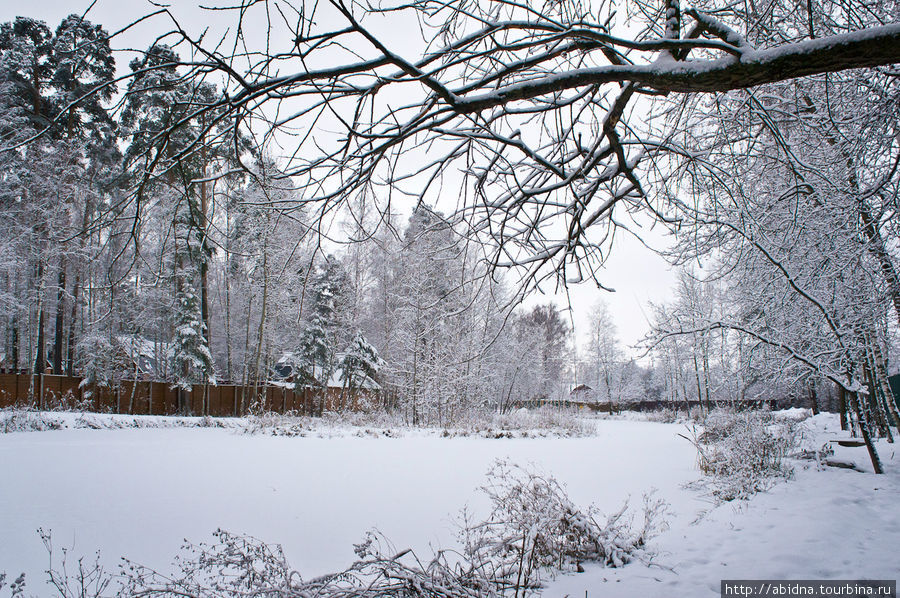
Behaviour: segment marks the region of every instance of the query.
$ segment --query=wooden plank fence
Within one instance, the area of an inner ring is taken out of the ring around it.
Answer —
[[[0,373],[0,408],[16,406],[51,410],[56,409],[75,409],[96,412],[142,415],[178,415],[178,390],[172,388],[168,382],[123,380],[115,387],[94,387],[89,393],[80,386],[82,377]],[[207,415],[215,417],[244,416],[252,410],[279,413],[317,414],[323,411],[360,411],[383,406],[384,396],[363,391],[349,395],[345,389],[330,388],[324,393],[310,389],[299,392],[282,386],[194,385],[185,401],[191,415]],[[614,412],[622,410],[651,411],[662,409],[685,410],[706,405],[698,401],[641,401],[624,404],[533,400],[515,402],[514,407],[538,407],[544,405],[575,408],[604,412]],[[761,407],[763,402],[773,409],[784,406],[774,401],[757,401],[745,406]]]
[[[551,406],[584,410],[606,413],[614,413],[624,411],[631,411],[646,412],[668,409],[686,412],[691,409],[698,408],[707,408],[721,406],[734,406],[734,403],[721,403],[692,400],[688,401],[656,400],[646,400],[617,403],[565,400],[559,401],[539,399],[527,401],[514,401],[513,406],[517,408],[521,407],[534,408],[544,406]],[[782,404],[772,399],[746,401],[739,405],[744,408],[761,408],[765,406],[774,409],[793,405],[793,401],[786,401]]]
[[[96,386],[89,391],[81,387],[82,378],[45,374],[41,375],[0,373],[0,408],[17,406],[44,409],[77,409],[95,412],[142,415],[178,415],[178,391],[165,382],[124,380],[114,387]],[[185,399],[191,414],[221,417],[246,415],[251,409],[279,413],[313,414],[326,410],[363,410],[380,401],[380,397],[363,391],[352,394],[343,389],[330,388],[325,392],[308,389],[300,392],[282,386],[194,385]]]

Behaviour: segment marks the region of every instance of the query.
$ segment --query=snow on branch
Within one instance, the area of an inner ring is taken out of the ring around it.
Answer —
[[[173,47],[189,49],[191,56],[181,60],[182,77],[225,82],[218,96],[187,104],[178,125],[200,119],[203,129],[181,152],[194,152],[210,134],[235,136],[235,154],[247,146],[237,138],[254,130],[259,151],[281,151],[284,175],[296,185],[296,200],[276,207],[314,210],[312,216],[326,223],[357,197],[407,197],[416,202],[457,202],[449,219],[488,249],[484,260],[492,265],[517,267],[526,286],[554,276],[557,282],[595,278],[622,220],[615,216],[647,209],[655,219],[662,212],[648,202],[642,171],[664,150],[636,125],[646,112],[634,102],[636,96],[725,92],[804,76],[900,63],[900,22],[757,50],[735,28],[708,13],[682,8],[677,0],[660,2],[663,14],[649,15],[642,31],[617,36],[611,6],[595,12],[577,3],[472,3],[462,0],[415,0],[397,5],[365,5],[332,0],[310,14],[278,1],[290,43],[277,45],[286,35],[270,20],[264,47],[246,47],[245,23],[259,3],[245,0],[233,8],[235,45],[193,36],[168,9]],[[382,25],[404,19],[417,23],[423,37],[412,58]],[[390,212],[390,200],[370,199],[382,214]],[[148,151],[147,163],[155,167],[162,154]],[[172,132],[162,131],[154,139],[164,142]],[[687,35],[683,18],[695,22]],[[146,68],[133,75],[146,78]]]

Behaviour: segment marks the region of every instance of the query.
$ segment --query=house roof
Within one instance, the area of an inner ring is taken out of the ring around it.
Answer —
[[[151,374],[158,373],[159,367],[158,358],[162,355],[164,359],[171,351],[171,345],[167,343],[157,343],[151,340],[135,335],[117,335],[114,339],[119,350],[134,361],[141,373]]]
[[[291,351],[283,352],[279,359],[272,368],[272,373],[276,375],[278,379],[284,381],[294,376],[294,368],[298,358],[297,354]],[[326,388],[344,388],[345,384],[343,378],[343,369],[339,366],[334,369],[328,377]],[[363,376],[363,380],[355,380],[354,385],[358,388],[369,390],[380,390],[381,386],[374,380],[367,376]],[[320,383],[326,377],[324,368],[320,365],[316,365],[313,369],[312,375],[314,379]],[[336,361],[339,365],[343,360],[344,354],[339,352],[336,356]]]

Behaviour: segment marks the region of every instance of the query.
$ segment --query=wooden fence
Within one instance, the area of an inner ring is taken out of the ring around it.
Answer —
[[[165,382],[124,380],[114,387],[97,386],[86,389],[81,387],[82,378],[52,375],[0,374],[0,408],[15,406],[30,406],[41,409],[80,409],[88,411],[142,415],[173,415],[178,413],[178,391]],[[311,414],[324,410],[362,410],[379,397],[365,392],[350,393],[344,389],[330,388],[326,392],[309,389],[300,392],[282,386],[194,385],[184,398],[190,414],[217,416],[244,416],[251,409],[270,412]]]
[[[0,373],[0,408],[15,406],[30,406],[41,409],[79,409],[89,411],[141,415],[178,415],[178,391],[165,382],[124,380],[114,387],[96,386],[89,390],[81,388],[82,377]],[[299,392],[282,386],[196,385],[186,392],[185,401],[189,414],[224,417],[246,415],[250,410],[280,413],[316,414],[325,411],[353,410],[358,411],[381,406],[385,397],[364,391],[349,393],[346,389],[328,388],[326,392],[310,389]],[[624,410],[650,411],[668,408],[678,411],[705,405],[699,401],[644,401],[612,405],[605,403],[531,400],[514,402],[514,407],[535,407],[550,405],[608,412]],[[758,401],[746,406],[761,407],[764,403],[773,408],[789,406],[794,402]]]
[[[563,408],[569,408],[606,413],[613,413],[623,411],[656,411],[667,409],[686,412],[694,408],[707,408],[719,406],[734,406],[734,403],[720,403],[694,400],[687,401],[657,400],[647,400],[616,403],[567,400],[556,401],[547,399],[535,399],[527,401],[515,401],[512,406],[517,407],[535,408],[545,406],[553,406]],[[795,401],[788,401],[780,402],[770,399],[747,401],[740,404],[744,408],[760,408],[766,406],[772,409],[794,406]]]

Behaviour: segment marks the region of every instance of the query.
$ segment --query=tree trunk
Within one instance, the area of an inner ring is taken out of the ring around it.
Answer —
[[[11,334],[10,362],[14,371],[18,373],[19,365],[19,341],[18,322],[15,313],[12,317]]]
[[[263,246],[263,261],[262,265],[263,271],[263,282],[261,311],[257,335],[257,343],[254,366],[254,395],[258,395],[260,378],[261,373],[260,370],[262,351],[265,335],[265,325],[267,316],[268,294],[268,279],[267,256],[267,236]]]
[[[697,357],[697,350],[696,335],[694,338],[694,344],[692,353],[692,357],[694,369],[696,387],[698,404],[702,406],[703,402],[698,360]],[[709,405],[706,405],[707,413],[709,413]]]
[[[19,346],[20,342],[19,329],[19,310],[15,308],[11,310],[10,321],[11,332],[10,345],[10,363],[15,374],[19,372]],[[13,295],[18,297],[18,273],[14,273],[13,280]]]
[[[208,278],[210,245],[207,236],[208,232],[207,221],[208,199],[207,195],[208,191],[208,183],[204,180],[200,185],[200,204],[199,225],[201,236],[201,258],[199,266],[200,280],[201,317],[205,330],[207,347],[212,351],[210,318],[209,315],[209,287]]]
[[[869,423],[866,419],[860,406],[859,398],[857,393],[850,393],[850,403],[856,415],[859,422],[860,433],[865,443],[873,468],[874,473],[879,474],[884,474],[882,464],[872,441],[870,432]]]
[[[66,262],[64,258],[60,258],[56,303],[55,326],[53,364],[53,372],[56,376],[62,374],[64,336],[64,308],[66,280]]]
[[[894,308],[896,318],[900,323],[900,279],[893,262],[886,248],[884,240],[878,228],[878,224],[872,216],[862,199],[858,199],[858,210],[868,242],[865,246],[878,263]]]
[[[176,397],[177,397],[177,409],[180,415],[190,415],[190,402],[188,399],[186,390],[183,387],[190,374],[189,365],[186,360],[182,360],[181,367],[181,372],[177,373],[182,378],[178,382]],[[177,302],[182,290],[182,277],[181,270],[183,266],[182,260],[177,247],[177,236],[176,239],[176,246],[174,249],[175,258],[174,299]]]
[[[76,354],[76,328],[77,312],[80,293],[80,282],[78,274],[76,273],[73,289],[73,298],[70,315],[66,356],[67,354],[66,367],[66,374],[71,377],[74,376],[74,369]]]
[[[44,373],[46,361],[45,352],[45,311],[43,299],[44,290],[42,281],[43,277],[43,263],[39,261],[38,271],[37,275],[38,281],[38,320],[37,341],[35,349],[35,355],[33,371],[36,375]]]
[[[248,297],[246,317],[245,320],[245,338],[243,360],[243,366],[241,392],[241,409],[240,414],[243,415],[247,412],[248,403],[247,390],[249,383],[250,370],[249,366],[250,352],[250,342],[251,320],[253,296],[251,292]]]
[[[702,363],[704,372],[704,376],[703,380],[704,384],[704,396],[707,412],[710,412],[711,408],[710,389],[709,362],[709,345],[708,332],[703,333],[703,348]]]
[[[879,386],[884,399],[884,406],[899,433],[900,431],[900,414],[890,386],[887,368],[883,355],[879,347],[876,343],[871,343],[870,348],[873,359],[874,373],[876,382]]]
[[[840,416],[841,429],[844,431],[849,431],[850,429],[848,413],[848,408],[845,389],[840,385],[838,388],[838,408]]]
[[[894,442],[887,413],[884,408],[880,395],[881,394],[876,384],[875,377],[871,364],[867,364],[865,368],[867,379],[867,385],[869,389],[871,410],[876,418],[879,431],[881,436],[886,438],[890,444]]]
[[[233,372],[232,349],[231,318],[231,288],[230,261],[232,259],[231,250],[231,226],[230,222],[231,216],[228,210],[226,201],[225,232],[224,269],[225,273],[223,278],[225,310],[224,317],[225,340],[226,356],[226,377],[229,383],[234,383]]]

